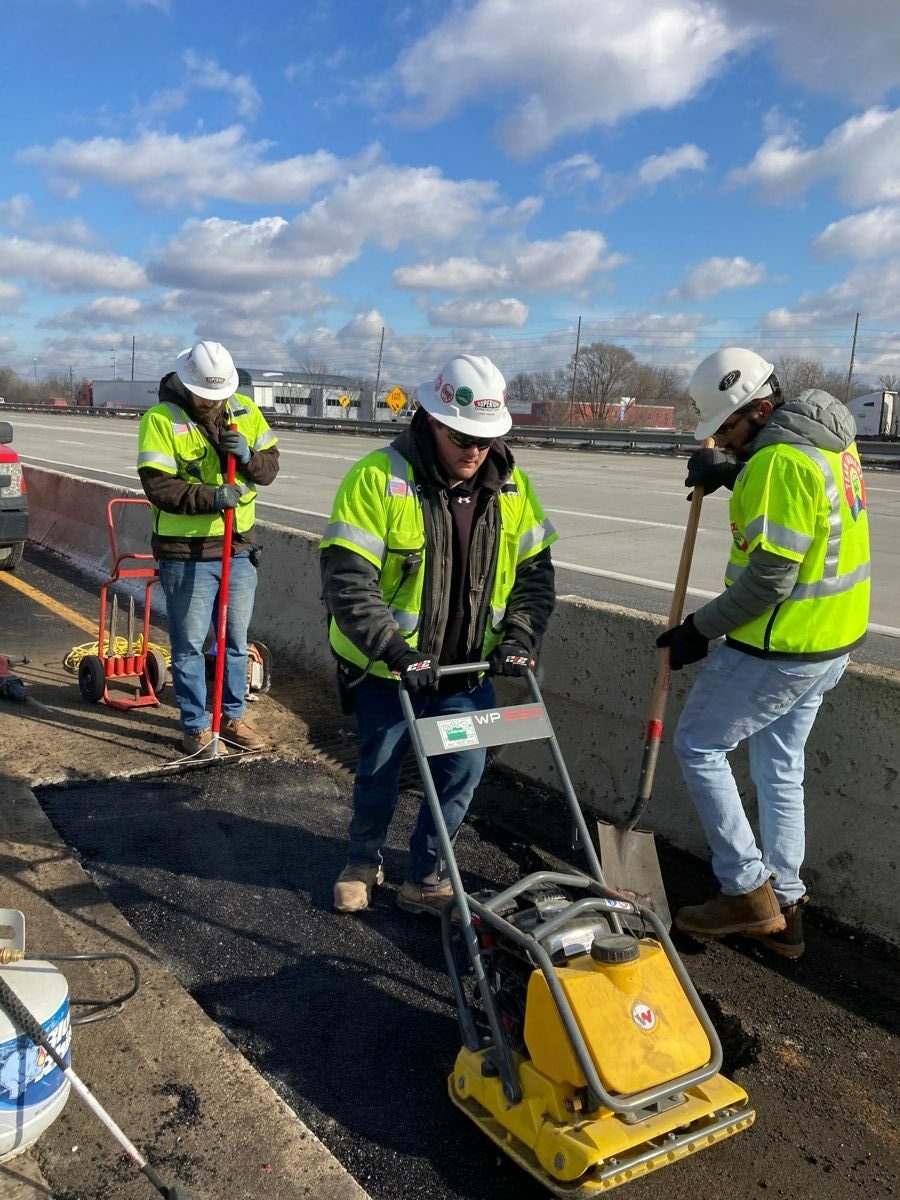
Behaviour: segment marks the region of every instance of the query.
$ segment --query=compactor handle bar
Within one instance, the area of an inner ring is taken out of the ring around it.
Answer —
[[[478,672],[490,671],[490,664],[486,661],[480,661],[478,662],[446,665],[437,667],[436,671],[438,678],[445,676],[468,674]]]

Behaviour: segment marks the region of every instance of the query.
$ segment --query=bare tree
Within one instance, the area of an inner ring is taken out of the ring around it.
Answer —
[[[563,368],[532,373],[529,378],[534,397],[533,404],[540,407],[542,423],[550,427],[555,427],[571,424],[570,383],[571,376]]]
[[[879,390],[890,391],[895,391],[900,390],[900,374],[890,373],[883,373],[878,376],[876,380],[876,385]]]
[[[625,347],[612,343],[598,341],[582,349],[578,359],[575,392],[576,402],[585,406],[590,413],[592,424],[599,425],[607,419],[612,405],[624,395],[628,395],[627,385],[637,361],[635,355]]]
[[[507,395],[508,402],[522,408],[531,408],[536,397],[536,391],[532,377],[526,373],[520,372],[508,382]]]

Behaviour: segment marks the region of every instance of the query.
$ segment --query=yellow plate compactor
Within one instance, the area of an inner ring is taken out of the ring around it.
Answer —
[[[661,920],[656,915],[608,888],[535,678],[529,673],[530,703],[449,716],[417,718],[408,692],[401,687],[400,697],[454,895],[443,916],[443,947],[457,1006],[463,1044],[448,1082],[451,1101],[508,1155],[560,1197],[592,1197],[708,1147],[751,1126],[755,1115],[744,1091],[721,1074],[722,1050],[719,1038]],[[466,894],[434,786],[429,757],[536,739],[547,739],[571,813],[576,840],[586,855],[589,873],[540,871],[501,891]],[[442,668],[443,675],[485,671],[486,662]]]

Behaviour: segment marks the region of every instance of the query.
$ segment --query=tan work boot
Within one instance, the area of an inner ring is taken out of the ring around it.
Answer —
[[[186,756],[193,756],[199,759],[210,757],[210,750],[212,739],[212,731],[208,728],[196,734],[187,732],[183,733],[182,744]]]
[[[701,905],[684,907],[675,915],[674,924],[681,931],[697,938],[718,938],[730,934],[741,934],[759,936],[777,933],[785,929],[786,922],[770,882],[767,880],[763,885],[744,895],[732,896],[723,893]]]
[[[428,913],[440,917],[444,908],[453,898],[452,886],[449,881],[442,881],[436,885],[425,885],[404,881],[397,897],[397,906],[406,911],[417,913]]]
[[[223,716],[220,729],[221,738],[245,750],[261,750],[266,748],[267,742],[242,718],[231,718]],[[229,749],[224,746],[223,751]]]
[[[796,959],[802,956],[805,951],[803,928],[802,908],[808,903],[809,897],[805,895],[794,903],[781,907],[781,912],[785,919],[785,927],[784,931],[759,936],[758,940],[769,949],[785,958]]]
[[[346,866],[339,876],[334,888],[334,910],[339,913],[350,913],[365,910],[370,902],[372,889],[384,882],[384,874],[381,866],[359,864]]]

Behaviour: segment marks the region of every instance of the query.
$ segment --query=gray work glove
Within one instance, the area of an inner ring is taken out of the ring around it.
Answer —
[[[244,485],[233,483],[227,483],[216,487],[213,501],[214,511],[220,512],[226,509],[232,509],[236,508],[241,498],[249,489]]]
[[[247,438],[237,430],[225,430],[220,434],[219,445],[222,451],[232,455],[243,465],[249,462],[251,456],[251,452]]]
[[[685,481],[685,486],[691,488],[698,486],[702,487],[706,496],[723,486],[732,491],[742,465],[734,460],[731,456],[720,450],[704,448],[693,452],[688,461],[688,474]]]

